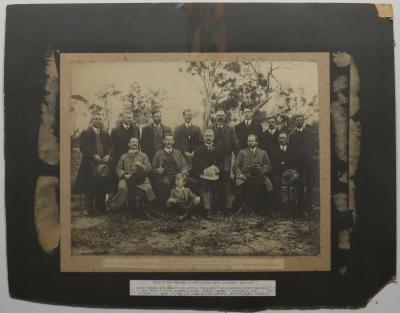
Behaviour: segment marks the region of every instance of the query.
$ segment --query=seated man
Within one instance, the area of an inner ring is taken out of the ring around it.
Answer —
[[[186,175],[181,173],[176,175],[175,183],[176,187],[172,189],[167,202],[167,206],[175,211],[178,216],[179,220],[183,221],[185,218],[190,217],[194,218],[194,210],[199,206],[200,202],[200,197],[193,193],[189,188],[185,187],[186,181]]]
[[[248,145],[248,148],[241,150],[238,155],[235,161],[233,170],[236,178],[236,183],[238,187],[238,201],[241,206],[238,212],[240,213],[243,209],[247,208],[252,209],[256,212],[260,212],[262,202],[260,200],[263,193],[272,191],[272,183],[266,174],[271,170],[271,163],[269,158],[267,152],[258,148],[258,140],[256,135],[250,134],[247,141]]]
[[[127,202],[128,212],[135,214],[141,213],[140,211],[147,215],[146,210],[142,207],[137,208],[136,204],[137,194],[140,189],[145,195],[145,199],[149,202],[153,201],[155,197],[150,181],[147,176],[151,169],[151,165],[147,155],[139,151],[139,140],[133,137],[129,141],[128,145],[129,149],[127,153],[123,154],[119,160],[116,169],[116,173],[119,179],[117,192],[111,200],[109,208],[111,210],[120,208]]]
[[[154,156],[152,166],[154,174],[153,181],[154,179],[154,185],[157,198],[157,203],[160,209],[165,208],[166,203],[172,186],[175,182],[175,176],[180,173],[187,173],[187,163],[180,150],[173,148],[174,141],[172,133],[166,133],[163,141],[164,149],[158,151]]]
[[[205,211],[206,217],[209,217],[213,204],[215,205],[220,202],[218,198],[218,186],[221,182],[220,176],[223,175],[224,161],[224,153],[220,145],[215,144],[215,134],[213,128],[207,128],[204,132],[203,136],[204,140],[204,143],[202,143],[195,149],[193,157],[193,171],[195,176],[199,179],[200,187],[200,193]],[[215,206],[214,209],[218,209]]]

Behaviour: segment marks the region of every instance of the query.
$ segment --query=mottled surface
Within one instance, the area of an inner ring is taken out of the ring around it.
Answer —
[[[319,226],[317,218],[295,220],[279,218],[268,218],[256,216],[217,216],[209,220],[200,219],[181,222],[173,219],[169,220],[163,219],[148,220],[133,218],[126,218],[123,214],[117,213],[87,217],[82,216],[79,211],[74,211],[72,221],[72,255],[263,255],[286,256],[319,255]]]
[[[57,247],[59,243],[60,234],[59,213],[59,208],[56,191],[59,186],[59,182],[58,178],[49,176],[43,176],[38,178],[36,186],[35,201],[35,223],[38,239],[41,246],[45,252],[49,253]]]

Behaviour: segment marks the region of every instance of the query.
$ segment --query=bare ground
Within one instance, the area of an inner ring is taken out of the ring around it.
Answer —
[[[216,216],[209,220],[201,219],[180,221],[173,219],[169,220],[161,219],[149,220],[127,217],[121,213],[115,212],[97,216],[85,217],[75,210],[72,217],[72,255],[209,255],[278,255],[282,256],[319,255],[319,224],[317,218],[299,219],[285,219],[277,217],[271,218],[256,216]]]

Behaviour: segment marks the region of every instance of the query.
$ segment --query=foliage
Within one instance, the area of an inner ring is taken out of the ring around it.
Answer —
[[[143,125],[147,123],[151,120],[151,112],[157,109],[161,109],[163,101],[167,98],[167,93],[165,90],[154,88],[143,89],[137,82],[133,82],[130,86],[129,91],[125,94],[121,96],[121,98],[124,104],[124,110],[132,112],[134,115],[135,120],[137,124]]]

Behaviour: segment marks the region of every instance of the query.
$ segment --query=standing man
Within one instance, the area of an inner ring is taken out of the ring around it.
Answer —
[[[180,150],[184,156],[187,162],[189,170],[192,168],[192,160],[194,151],[201,141],[201,131],[199,127],[192,124],[192,119],[193,115],[191,109],[187,109],[183,111],[184,123],[176,127],[174,134],[174,147]]]
[[[82,158],[74,187],[74,193],[84,193],[85,197],[85,206],[83,214],[88,215],[92,213],[94,209],[99,212],[105,212],[105,202],[106,194],[110,188],[109,175],[111,159],[111,152],[112,148],[111,139],[108,133],[102,129],[103,125],[101,113],[96,113],[92,119],[92,126],[82,132],[80,136],[80,150],[82,154]]]
[[[140,132],[139,127],[133,124],[133,112],[123,112],[122,117],[122,124],[111,131],[111,137],[113,145],[113,158],[115,163],[117,163],[122,155],[128,151],[128,144],[131,138],[135,138],[140,139]]]
[[[253,113],[251,107],[247,106],[244,106],[242,111],[244,116],[244,120],[240,123],[235,126],[235,132],[237,136],[239,143],[240,149],[244,149],[247,147],[247,143],[248,135],[251,134],[255,134],[259,139],[262,133],[262,127],[253,120]]]
[[[215,136],[214,131],[211,127],[204,130],[204,143],[202,143],[195,149],[193,157],[193,168],[194,176],[199,180],[200,186],[200,194],[203,204],[203,206],[206,211],[206,217],[209,217],[211,211],[214,203],[214,205],[218,204],[218,186],[222,180],[220,175],[224,173],[224,153],[220,145],[214,144]]]
[[[142,128],[141,143],[141,147],[143,152],[148,156],[150,160],[152,160],[156,152],[163,149],[163,140],[166,133],[172,133],[172,129],[169,127],[161,123],[161,110],[154,110],[152,113],[152,118],[153,122]]]
[[[153,159],[152,166],[153,171],[155,175],[154,179],[156,196],[157,196],[157,201],[160,207],[161,208],[165,207],[166,202],[170,193],[171,188],[175,181],[175,176],[179,173],[187,173],[187,163],[180,150],[173,148],[174,141],[172,133],[166,133],[163,142],[164,148],[158,151],[155,155]]]
[[[239,212],[245,207],[247,207],[257,212],[261,213],[262,200],[260,201],[262,195],[266,192],[271,192],[273,188],[270,180],[266,175],[272,168],[271,162],[266,151],[258,148],[258,138],[253,134],[248,135],[248,148],[240,150],[234,164],[234,172],[236,179],[236,183],[238,187],[238,201],[241,205]]]
[[[312,128],[304,123],[304,115],[297,115],[295,118],[295,128],[289,138],[289,145],[296,159],[297,159],[298,169],[300,173],[300,182],[302,183],[297,184],[296,191],[299,208],[304,210],[304,208],[311,209],[312,205],[312,190],[315,172],[314,169],[314,145],[315,137]]]
[[[278,146],[274,147],[271,151],[270,155],[272,164],[272,178],[274,190],[274,201],[276,211],[282,211],[283,207],[282,190],[282,176],[284,172],[290,169],[296,170],[295,160],[292,152],[288,144],[288,136],[286,132],[281,132],[278,138],[279,142]]]
[[[214,131],[215,135],[215,143],[220,145],[224,153],[224,158],[223,171],[221,172],[222,178],[222,182],[218,185],[221,186],[219,193],[224,196],[221,196],[222,200],[219,204],[219,208],[227,211],[231,211],[233,202],[232,184],[230,176],[231,171],[232,167],[232,152],[235,156],[239,153],[240,149],[239,143],[236,135],[234,129],[230,126],[226,124],[226,117],[225,113],[222,109],[216,110],[216,121],[213,126]]]
[[[260,148],[268,152],[269,152],[274,148],[278,146],[278,140],[279,132],[276,128],[276,121],[275,117],[271,116],[266,118],[265,123],[265,127],[262,127],[262,131],[260,139]]]

